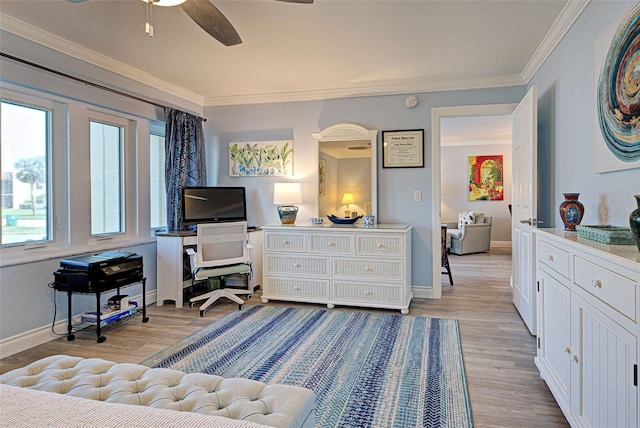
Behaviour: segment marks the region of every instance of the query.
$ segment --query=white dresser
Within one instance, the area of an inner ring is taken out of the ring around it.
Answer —
[[[411,225],[384,224],[366,228],[360,225],[329,225],[316,226],[274,225],[263,226],[263,303],[267,303],[270,299],[326,304],[329,309],[339,305],[399,309],[402,314],[407,314],[412,295],[411,288]]]
[[[537,273],[538,349],[535,363],[572,427],[637,427],[640,420],[640,396],[638,392],[638,375],[640,296],[640,253],[635,245],[608,245],[579,237],[573,232],[551,229],[539,229],[535,231],[537,239]]]

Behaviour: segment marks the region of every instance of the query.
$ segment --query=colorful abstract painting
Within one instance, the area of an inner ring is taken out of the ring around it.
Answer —
[[[480,200],[504,200],[503,163],[503,155],[480,155],[476,156],[469,156],[469,200],[473,201]]]
[[[596,137],[596,145],[595,168],[596,172],[606,172],[640,167],[640,25],[640,2],[633,7],[622,21],[611,39],[609,48],[603,61],[597,88],[597,112],[600,135]]]

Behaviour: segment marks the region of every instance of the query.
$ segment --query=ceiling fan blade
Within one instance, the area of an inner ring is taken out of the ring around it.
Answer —
[[[295,3],[308,4],[313,4],[314,0],[278,0],[278,1]]]
[[[232,25],[222,13],[208,0],[188,0],[180,6],[184,12],[204,30],[216,39],[226,46],[232,46],[242,43],[242,40]]]

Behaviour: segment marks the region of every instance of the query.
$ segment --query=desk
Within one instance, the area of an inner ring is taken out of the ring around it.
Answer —
[[[195,249],[197,242],[196,231],[156,232],[157,246],[157,306],[163,306],[166,300],[175,301],[175,308],[182,308],[184,304],[183,297],[183,289],[191,285],[191,273],[189,258],[184,249],[191,247]],[[254,290],[262,283],[262,231],[258,229],[248,229],[249,243],[251,247],[250,252],[253,274],[250,279],[250,283]]]

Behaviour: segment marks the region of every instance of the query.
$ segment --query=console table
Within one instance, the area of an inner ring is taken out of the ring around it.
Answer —
[[[279,225],[263,225],[263,268],[264,272],[262,302],[266,303],[271,299],[326,304],[329,309],[339,305],[399,309],[402,314],[407,314],[412,297],[411,286],[411,226],[402,224],[380,224],[375,226],[326,224],[313,226]]]
[[[166,300],[174,301],[176,309],[184,306],[183,295],[183,289],[191,285],[191,273],[189,257],[186,253],[185,248],[195,248],[197,244],[197,235],[195,231],[170,231],[168,232],[156,232],[157,256],[157,306],[163,306]],[[251,286],[255,289],[262,282],[261,253],[262,242],[261,229],[251,228],[248,231],[249,243],[252,247],[250,251],[252,266]]]

